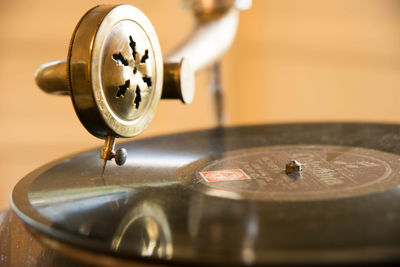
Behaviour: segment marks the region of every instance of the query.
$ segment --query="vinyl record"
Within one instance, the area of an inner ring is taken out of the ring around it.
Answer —
[[[101,178],[101,162],[98,149],[53,162],[29,174],[16,185],[11,196],[13,209],[39,238],[50,247],[79,259],[90,260],[85,254],[94,254],[99,256],[91,259],[96,264],[141,262],[146,263],[198,265],[331,264],[343,263],[354,264],[395,262],[400,260],[400,147],[400,126],[387,124],[335,123],[315,124],[311,123],[222,128],[162,136],[125,143],[129,155],[127,163],[121,168],[110,163]],[[296,159],[302,169],[293,173],[288,172],[285,165]]]

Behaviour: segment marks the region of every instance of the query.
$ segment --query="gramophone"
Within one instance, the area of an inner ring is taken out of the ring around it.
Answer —
[[[119,149],[115,149],[116,139],[134,137],[144,131],[151,121],[160,99],[179,99],[187,105],[193,100],[195,73],[206,66],[216,62],[232,43],[236,31],[239,11],[250,7],[251,1],[216,1],[196,0],[191,3],[198,25],[190,36],[170,54],[163,57],[154,28],[142,12],[130,5],[97,6],[88,11],[78,23],[72,36],[67,59],[44,64],[36,73],[36,80],[40,88],[49,93],[71,96],[76,113],[85,128],[94,136],[104,140],[104,148],[85,152],[54,161],[25,176],[15,187],[11,196],[12,208],[35,237],[47,247],[70,258],[95,265],[243,265],[378,264],[399,262],[400,238],[399,200],[400,164],[399,126],[390,124],[352,123],[307,123],[228,127],[219,126],[213,129],[173,134],[126,142]],[[213,70],[218,77],[218,66]],[[115,163],[107,164],[113,158]]]

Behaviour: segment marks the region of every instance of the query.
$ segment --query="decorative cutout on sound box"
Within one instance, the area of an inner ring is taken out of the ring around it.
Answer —
[[[127,90],[134,90],[134,92],[133,105],[135,109],[139,109],[140,103],[142,100],[142,90],[149,88],[151,88],[152,84],[151,77],[148,76],[146,72],[146,62],[149,57],[149,50],[147,49],[144,50],[144,54],[141,56],[138,52],[136,43],[130,34],[128,43],[130,50],[130,54],[133,58],[125,58],[121,52],[114,53],[111,58],[115,61],[117,65],[121,65],[124,67],[128,67],[132,69],[131,73],[134,75],[125,80],[124,84],[118,86],[118,90],[116,93],[116,98],[124,97]],[[131,84],[135,84],[137,85],[132,87],[135,89],[130,88]],[[142,88],[140,84],[144,87],[147,85],[147,88]],[[142,81],[138,80],[141,79]],[[136,76],[139,75],[139,77]]]
[[[121,53],[117,53],[119,54],[115,54],[114,53],[113,58],[117,63],[118,64],[120,64],[124,66],[129,66],[128,61],[123,57]]]
[[[139,105],[141,101],[141,94],[139,86],[137,86],[136,89],[135,94],[136,92],[136,96],[134,101],[135,107],[137,110],[139,107]]]
[[[119,85],[119,89],[116,95],[117,98],[122,97],[124,97],[126,90],[129,89],[130,84],[130,80],[126,80],[125,84],[124,84],[120,86]]]

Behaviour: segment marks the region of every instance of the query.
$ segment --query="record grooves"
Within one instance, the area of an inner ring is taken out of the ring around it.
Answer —
[[[284,124],[212,129],[150,138],[123,144],[131,155],[123,168],[109,166],[102,180],[100,176],[101,163],[98,159],[98,150],[87,152],[51,163],[30,174],[18,183],[12,194],[12,205],[17,214],[40,236],[94,253],[109,255],[114,259],[162,263],[221,265],[374,263],[399,261],[400,257],[400,193],[398,187],[400,180],[400,126],[391,124],[337,123],[311,123],[307,124]],[[290,177],[285,172],[285,162],[294,158],[305,166],[299,177]]]

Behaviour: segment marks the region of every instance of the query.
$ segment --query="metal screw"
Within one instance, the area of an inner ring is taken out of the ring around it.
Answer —
[[[296,160],[291,160],[290,162],[286,164],[286,174],[290,175],[290,174],[294,175],[293,174],[301,175],[302,168],[302,164]]]
[[[121,148],[117,150],[114,157],[115,157],[115,161],[117,165],[121,166],[122,165],[126,162],[127,156],[127,150],[123,148]]]
[[[115,137],[110,135],[105,138],[105,143],[102,150],[101,149],[100,158],[104,160],[101,176],[103,176],[108,159],[109,160],[114,159],[117,165],[121,166],[122,165],[126,162],[127,156],[127,150],[123,148],[118,149],[115,153],[114,151],[115,143]]]

